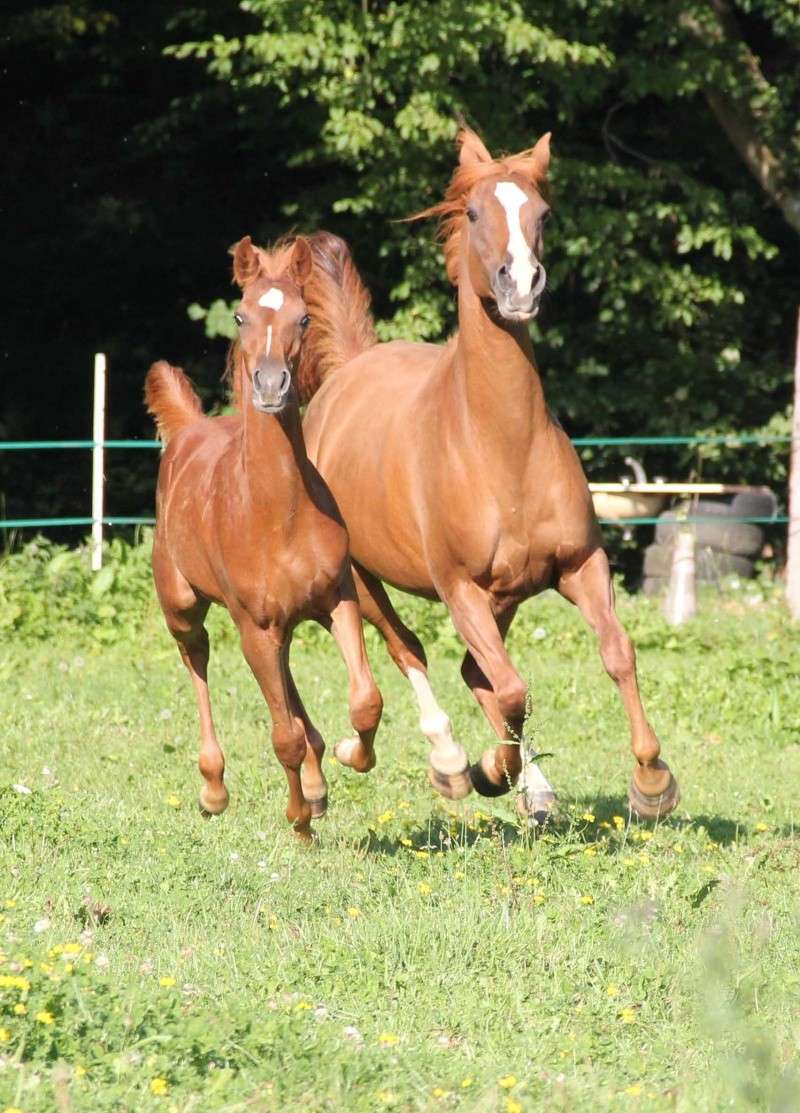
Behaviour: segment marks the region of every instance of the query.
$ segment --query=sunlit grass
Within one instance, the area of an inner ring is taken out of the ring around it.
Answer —
[[[800,1105],[793,1069],[798,1033],[798,843],[792,826],[800,775],[799,640],[775,600],[753,595],[708,596],[702,618],[682,631],[669,631],[649,601],[622,600],[623,617],[637,638],[645,699],[684,794],[676,816],[653,828],[630,821],[625,795],[631,767],[624,716],[578,615],[555,597],[533,602],[510,637],[511,651],[532,684],[531,738],[561,796],[560,815],[544,836],[521,829],[511,799],[446,803],[433,795],[426,778],[426,748],[405,683],[371,640],[371,655],[386,704],[377,769],[366,778],[326,761],[332,805],[311,851],[294,844],[284,818],[286,782],[270,748],[265,708],[231,637],[218,638],[212,657],[212,699],[230,770],[231,807],[223,817],[204,823],[197,810],[196,711],[177,653],[154,616],[136,636],[106,648],[57,630],[49,643],[3,642],[0,658],[0,1110],[400,1110],[793,1109]],[[298,685],[329,744],[347,729],[346,680],[332,644],[314,636],[293,651]],[[430,650],[432,682],[473,758],[490,738],[458,675],[455,641],[443,632]]]

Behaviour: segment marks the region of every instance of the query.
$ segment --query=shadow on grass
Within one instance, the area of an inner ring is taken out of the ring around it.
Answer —
[[[688,819],[672,813],[655,823],[640,820],[630,813],[627,798],[616,795],[591,795],[566,800],[544,827],[527,827],[522,823],[494,815],[476,820],[475,814],[486,816],[477,798],[473,815],[457,820],[443,816],[435,816],[400,834],[371,829],[366,835],[352,841],[353,846],[368,854],[391,857],[407,854],[464,852],[483,840],[502,846],[537,843],[546,835],[548,845],[555,856],[574,848],[595,844],[604,854],[615,855],[625,850],[626,839],[619,840],[601,836],[601,831],[620,832],[628,827],[633,832],[663,828],[686,834],[703,830],[711,841],[723,847],[751,840],[756,833],[755,828],[736,819],[718,815],[701,814]],[[798,838],[798,831],[788,826],[771,828],[771,834],[786,838]],[[593,820],[584,820],[584,813],[593,815]]]

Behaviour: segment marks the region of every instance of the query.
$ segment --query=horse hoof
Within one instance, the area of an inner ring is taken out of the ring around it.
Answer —
[[[309,822],[299,826],[293,824],[292,833],[296,840],[304,845],[309,846],[314,843],[314,836]]]
[[[498,797],[506,794],[510,791],[511,783],[509,779],[504,777],[498,785],[491,775],[497,775],[494,757],[494,749],[488,749],[482,756],[479,762],[472,765],[469,771],[472,785],[477,793],[485,797]]]
[[[205,784],[200,791],[198,804],[201,815],[207,819],[224,812],[228,805],[229,801],[229,797],[224,785],[220,791],[211,792]]]
[[[316,819],[322,817],[326,814],[328,805],[328,795],[326,791],[325,794],[316,798],[310,798],[306,795],[306,800],[311,810],[311,816]]]
[[[516,801],[516,808],[520,816],[528,821],[531,826],[545,826],[556,804],[556,795],[551,791],[530,791],[526,790],[518,794]]]
[[[665,768],[670,777],[663,790],[655,794],[645,794],[636,783],[635,774],[631,781],[628,796],[630,806],[632,810],[639,818],[647,820],[656,820],[667,815],[674,810],[680,801],[680,790],[676,780],[669,770]]]
[[[338,762],[343,765],[351,768],[360,773],[368,772],[375,766],[375,756],[373,752],[365,761],[362,743],[359,738],[348,738],[340,741],[334,746],[334,754]]]
[[[469,762],[465,751],[460,745],[454,744],[445,748],[436,748],[430,753],[428,775],[432,787],[441,795],[452,800],[464,799],[473,789],[469,774]]]

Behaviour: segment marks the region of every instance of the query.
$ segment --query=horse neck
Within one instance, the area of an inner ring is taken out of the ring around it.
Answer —
[[[456,380],[461,390],[471,425],[483,430],[510,460],[526,461],[535,438],[551,424],[526,323],[503,321],[492,317],[472,286],[465,253],[461,260],[458,289],[459,331],[453,359]]]
[[[298,506],[304,495],[306,487],[305,482],[308,460],[302,435],[298,408],[296,402],[291,402],[281,414],[265,414],[255,410],[248,396],[242,400],[243,419],[241,459],[248,491],[252,502],[259,509],[269,509],[269,526],[290,532]]]

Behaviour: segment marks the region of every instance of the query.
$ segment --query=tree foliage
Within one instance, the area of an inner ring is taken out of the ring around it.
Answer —
[[[536,348],[550,402],[574,436],[785,428],[800,257],[795,212],[800,211],[800,8],[775,0],[498,0],[226,0],[168,9],[154,1],[86,0],[32,6],[13,0],[4,26],[2,79],[12,109],[0,174],[11,219],[6,246],[16,274],[9,295],[0,437],[85,436],[89,428],[91,353],[105,347],[111,359],[111,435],[149,435],[140,399],[143,374],[154,357],[183,362],[210,400],[221,397],[220,370],[228,321],[228,245],[246,232],[267,241],[287,230],[327,227],[348,239],[374,296],[381,336],[440,339],[455,326],[454,299],[430,225],[401,221],[441,196],[453,165],[457,115],[462,113],[495,152],[520,150],[546,130],[554,131],[551,191],[554,215],[546,234],[550,297],[535,327]],[[0,458],[8,514],[72,512],[86,496],[87,460],[73,457],[57,470],[49,457],[20,466]],[[112,505],[117,514],[151,508],[153,461],[113,456]],[[780,478],[780,454],[766,451],[709,459],[706,468],[725,478]],[[678,477],[692,461],[671,453],[646,457],[652,467]],[[605,455],[591,462],[595,476],[614,477],[620,462]]]

